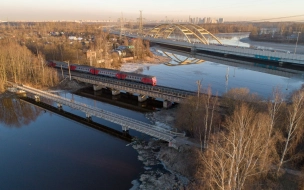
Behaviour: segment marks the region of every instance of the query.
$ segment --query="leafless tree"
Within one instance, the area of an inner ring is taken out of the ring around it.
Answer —
[[[290,104],[286,106],[286,114],[285,119],[286,117],[285,123],[284,123],[282,128],[283,136],[283,147],[282,151],[280,155],[280,160],[278,164],[277,174],[280,170],[283,164],[296,158],[300,154],[295,153],[295,149],[303,136],[304,129],[303,125],[304,113],[304,90],[302,89],[293,94],[292,97],[291,102]]]
[[[270,120],[269,115],[258,113],[253,109],[249,107],[246,103],[242,103],[236,107],[236,108],[232,115],[228,117],[223,126],[223,130],[215,135],[209,143],[208,149],[202,154],[202,159],[205,166],[204,173],[204,178],[206,183],[207,189],[244,189],[246,182],[260,178],[262,174],[266,173],[269,168],[269,164],[259,164],[262,160],[266,161],[265,158],[270,157],[269,151],[264,151],[272,145],[273,146],[267,137],[269,135],[264,131],[268,131]]]

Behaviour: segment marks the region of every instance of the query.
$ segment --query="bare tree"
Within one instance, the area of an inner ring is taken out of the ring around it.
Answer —
[[[285,117],[286,119],[286,123],[284,123],[283,128],[283,133],[284,138],[283,142],[284,146],[280,156],[280,160],[278,164],[277,174],[280,170],[283,164],[296,158],[297,155],[294,151],[300,140],[303,136],[303,132],[304,130],[303,126],[304,112],[304,90],[302,89],[292,94],[291,104],[287,105],[287,109],[286,107],[287,112]]]
[[[213,136],[212,140],[209,143],[208,149],[202,154],[202,159],[205,166],[203,174],[206,183],[207,189],[244,189],[246,185],[246,181],[254,180],[260,178],[262,174],[267,172],[270,164],[259,164],[264,158],[271,157],[268,150],[268,152],[264,151],[272,145],[267,138],[268,134],[264,132],[268,130],[270,121],[269,115],[258,113],[243,102],[241,105],[237,106],[233,114],[229,116],[223,126],[223,131]]]
[[[218,97],[216,96],[213,97],[211,88],[210,85],[207,89],[207,92],[202,97],[201,105],[203,110],[202,111],[203,125],[201,126],[205,129],[204,130],[203,134],[199,134],[201,139],[203,135],[204,136],[203,147],[206,148],[208,147],[208,144],[211,133],[211,131],[214,125],[218,126],[220,118],[219,119],[218,101]],[[201,128],[200,126],[197,127]]]
[[[275,143],[277,140],[277,130],[274,129],[276,125],[277,127],[277,121],[280,115],[280,110],[282,107],[284,103],[283,100],[283,96],[279,88],[277,87],[273,89],[272,96],[268,102],[267,105],[267,112],[269,116],[270,121],[269,123],[269,127],[266,128],[265,131],[267,134],[267,138],[266,145],[268,148],[269,144],[270,143]],[[267,148],[265,151],[266,151],[265,155],[268,155],[268,152],[270,152],[270,154],[274,156],[277,155],[277,151],[274,149]],[[264,158],[261,163],[262,164],[266,165],[266,168],[269,161],[268,160],[269,158],[264,157]],[[272,150],[272,154],[271,152]]]
[[[246,102],[248,106],[258,108],[257,103],[258,102],[259,102],[261,98],[256,94],[250,93],[250,90],[247,88],[234,88],[232,89],[231,89],[226,93],[222,96],[221,103],[222,106],[226,107],[226,111],[228,115],[232,114],[235,109],[235,107],[239,105],[244,102]]]

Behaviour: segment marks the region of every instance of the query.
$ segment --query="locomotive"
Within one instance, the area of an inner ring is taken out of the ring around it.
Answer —
[[[64,62],[56,61],[47,61],[47,65],[51,67],[66,69],[70,68],[71,71],[76,71],[85,73],[89,73],[95,75],[110,77],[119,79],[133,81],[151,85],[154,86],[158,83],[155,76],[137,74],[135,73],[124,72],[117,70],[108,69],[102,68],[96,68],[89,66],[74,64],[69,64]]]

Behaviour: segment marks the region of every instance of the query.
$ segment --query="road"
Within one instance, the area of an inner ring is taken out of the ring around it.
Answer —
[[[294,53],[295,48],[295,44],[288,44],[278,43],[268,42],[254,41],[250,40],[247,36],[247,38],[243,38],[239,41],[246,43],[247,43],[253,46],[260,46],[267,47],[280,50],[286,50],[292,52],[290,53]],[[304,54],[304,45],[300,45],[298,44],[296,53],[299,54]]]

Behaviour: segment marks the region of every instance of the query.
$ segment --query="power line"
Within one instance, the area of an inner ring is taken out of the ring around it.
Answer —
[[[245,21],[247,22],[251,22],[262,21],[275,20],[280,19],[291,18],[300,17],[304,16],[304,14],[300,15],[296,15],[290,16],[280,17],[265,19],[261,19],[257,20]]]

